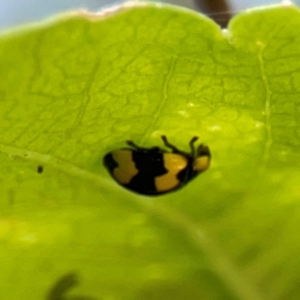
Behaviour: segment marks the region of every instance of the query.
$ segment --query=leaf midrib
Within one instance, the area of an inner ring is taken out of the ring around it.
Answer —
[[[130,200],[145,213],[150,216],[154,216],[171,227],[179,231],[187,238],[200,254],[204,253],[208,258],[214,272],[227,286],[238,299],[245,300],[266,300],[266,296],[262,297],[250,281],[243,277],[242,273],[230,260],[226,254],[221,248],[216,241],[212,240],[204,229],[198,226],[186,216],[168,206],[160,204],[158,201],[153,202],[147,197],[132,195],[133,196],[125,198]],[[46,164],[69,175],[89,181],[98,186],[106,186],[112,188],[114,184],[112,180],[107,179],[100,175],[86,170],[64,160],[49,155],[15,147],[0,143],[0,152],[27,160],[35,162],[39,164]]]

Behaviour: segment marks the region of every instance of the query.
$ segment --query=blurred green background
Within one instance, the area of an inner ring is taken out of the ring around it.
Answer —
[[[39,20],[60,12],[77,9],[86,9],[90,11],[97,11],[103,8],[126,2],[121,0],[54,0],[50,1],[44,0],[0,0],[0,30],[25,23]],[[209,15],[222,25],[226,27],[227,20],[230,16],[237,12],[251,7],[274,4],[284,2],[280,0],[202,0],[167,0],[163,1],[156,1],[173,4],[197,10]],[[300,4],[300,0],[294,0],[293,3],[299,6]]]

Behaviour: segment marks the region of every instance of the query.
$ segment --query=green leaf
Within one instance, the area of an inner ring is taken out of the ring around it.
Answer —
[[[241,13],[234,18],[225,32],[209,19],[201,15],[174,7],[147,4],[129,7],[124,6],[110,14],[99,17],[81,14],[73,14],[31,27],[5,32],[0,38],[0,200],[0,294],[2,299],[45,299],[49,300],[128,299],[244,299],[299,299],[300,245],[298,234],[300,227],[299,159],[300,81],[300,12],[294,6],[277,6]],[[181,190],[157,198],[143,197],[124,190],[111,179],[102,165],[102,157],[107,152],[124,146],[128,138],[145,147],[163,144],[159,137],[165,133],[173,144],[187,151],[190,138],[196,135],[212,150],[212,164],[210,169]]]

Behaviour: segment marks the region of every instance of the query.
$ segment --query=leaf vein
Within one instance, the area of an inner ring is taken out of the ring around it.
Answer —
[[[270,150],[273,142],[272,138],[271,117],[271,100],[272,94],[265,67],[264,56],[264,51],[265,45],[259,44],[258,61],[259,61],[261,78],[264,86],[265,92],[265,99],[264,108],[265,122],[266,140],[264,146],[262,161],[263,161],[262,166],[263,170],[266,166],[269,160],[270,154]]]

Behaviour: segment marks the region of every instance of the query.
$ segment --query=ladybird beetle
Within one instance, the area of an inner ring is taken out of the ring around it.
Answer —
[[[209,148],[201,143],[196,150],[194,145],[199,137],[193,137],[189,144],[191,150],[190,154],[180,150],[176,147],[168,142],[166,136],[161,136],[163,142],[166,147],[172,150],[171,152],[165,150],[157,146],[149,148],[138,147],[133,141],[127,141],[128,148],[122,148],[108,153],[104,156],[103,163],[117,183],[126,188],[137,193],[151,196],[159,195],[173,191],[185,185],[199,174],[205,171],[210,165],[211,156]]]

